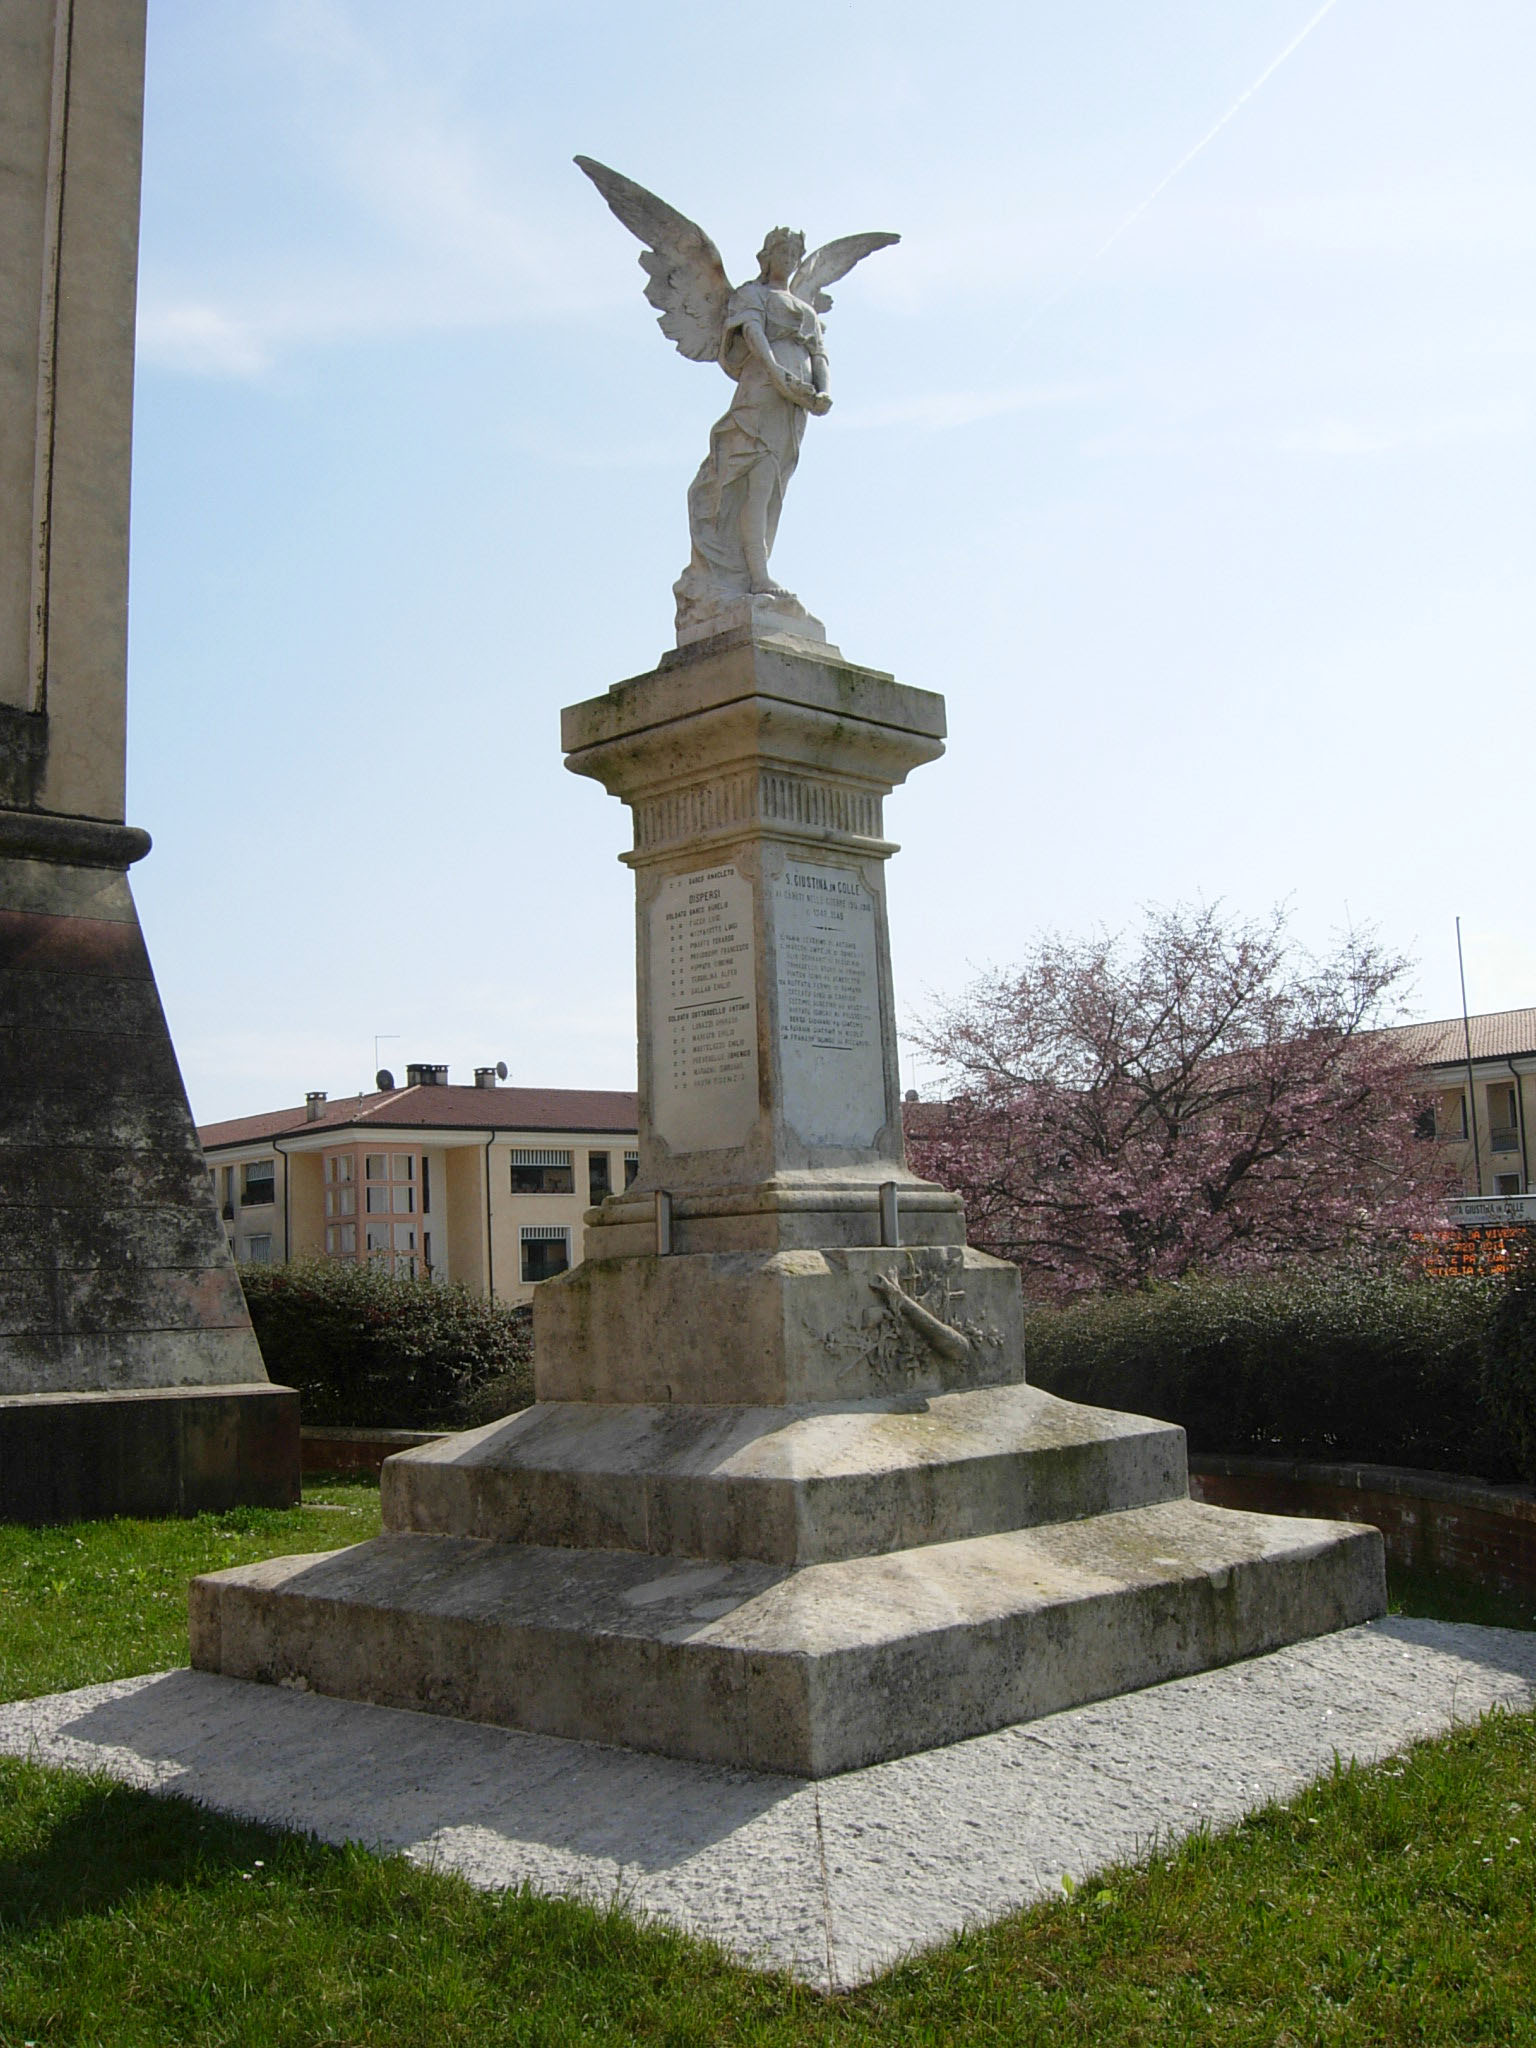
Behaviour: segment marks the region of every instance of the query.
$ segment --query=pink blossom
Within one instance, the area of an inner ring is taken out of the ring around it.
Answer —
[[[1021,967],[989,972],[913,1037],[944,1075],[943,1099],[909,1111],[908,1146],[916,1169],[965,1195],[971,1241],[1021,1265],[1031,1294],[1060,1299],[1091,1288],[1139,1286],[1202,1269],[1232,1275],[1339,1256],[1375,1257],[1434,1224],[1448,1174],[1436,1148],[1414,1135],[1419,1100],[1411,1062],[1379,1027],[1409,968],[1368,934],[1349,933],[1329,959],[1305,957],[1287,943],[1283,911],[1260,923],[1222,922],[1217,906],[1150,913],[1133,949],[1116,938],[1040,940]]]

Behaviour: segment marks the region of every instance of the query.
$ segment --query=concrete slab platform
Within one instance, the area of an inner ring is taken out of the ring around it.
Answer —
[[[0,1751],[187,1797],[214,1810],[407,1856],[491,1890],[526,1883],[540,1893],[621,1900],[628,1909],[715,1941],[750,1965],[783,1969],[818,1987],[855,1985],[959,1931],[1060,1893],[1063,1873],[1078,1881],[1206,1825],[1221,1829],[1273,1798],[1290,1796],[1340,1758],[1372,1760],[1497,1707],[1536,1706],[1536,1634],[1395,1618],[815,1784],[351,1703],[185,1670],[0,1706]]]

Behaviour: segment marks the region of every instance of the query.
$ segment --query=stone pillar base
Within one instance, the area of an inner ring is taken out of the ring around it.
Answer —
[[[293,1390],[262,1382],[253,1384],[0,1397],[0,1522],[51,1524],[118,1516],[153,1517],[223,1510],[240,1505],[287,1508],[299,1502],[299,1395]]]
[[[539,1401],[767,1406],[935,1395],[964,1386],[1012,1383],[1024,1379],[1021,1297],[1017,1270],[966,1245],[838,1247],[591,1259],[535,1291],[535,1384]]]
[[[292,1503],[299,1495],[298,1395],[268,1383],[201,1153],[125,871],[148,847],[147,834],[120,825],[0,808],[0,1520],[36,1522]]]

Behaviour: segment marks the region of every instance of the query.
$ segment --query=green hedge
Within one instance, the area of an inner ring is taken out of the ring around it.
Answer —
[[[1536,1482],[1536,1264],[1535,1260],[1510,1282],[1487,1278],[1417,1280],[1338,1276],[1286,1280],[1177,1282],[1142,1293],[1095,1297],[1067,1309],[1033,1309],[1026,1319],[1026,1362],[1031,1382],[1070,1399],[1180,1422],[1194,1451],[1378,1463]],[[357,1427],[464,1428],[513,1412],[533,1401],[531,1311],[492,1303],[462,1287],[391,1278],[368,1266],[319,1261],[240,1269],[253,1321],[272,1379],[300,1389],[306,1423]]]
[[[389,1276],[374,1266],[317,1260],[283,1265],[242,1266],[241,1279],[269,1376],[300,1391],[303,1423],[344,1427],[463,1428],[525,1406],[533,1400],[531,1311],[489,1301],[461,1286]]]
[[[1501,1482],[1521,1476],[1521,1451],[1506,1410],[1491,1398],[1489,1341],[1508,1288],[1501,1280],[1478,1278],[1418,1280],[1335,1275],[1304,1279],[1175,1283],[1143,1293],[1095,1298],[1070,1308],[1032,1310],[1026,1322],[1026,1362],[1030,1381],[1066,1398],[1180,1422],[1194,1451],[1365,1462],[1470,1474]],[[1532,1388],[1532,1367],[1527,1353],[1525,1386]]]
[[[1515,1461],[1525,1479],[1536,1485],[1536,1257],[1527,1257],[1502,1295],[1492,1317],[1486,1347],[1484,1378],[1488,1407],[1512,1446]]]

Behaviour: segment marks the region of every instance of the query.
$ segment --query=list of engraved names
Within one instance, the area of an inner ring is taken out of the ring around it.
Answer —
[[[674,1151],[713,1149],[740,1144],[750,1130],[758,1109],[758,1086],[752,885],[734,866],[723,866],[665,880],[650,909],[652,1118],[655,1129]]]
[[[875,900],[855,871],[804,864],[775,877],[772,887],[780,1055],[786,1119],[807,1144],[862,1147],[871,1144],[885,1121],[885,1085],[879,1009]]]

